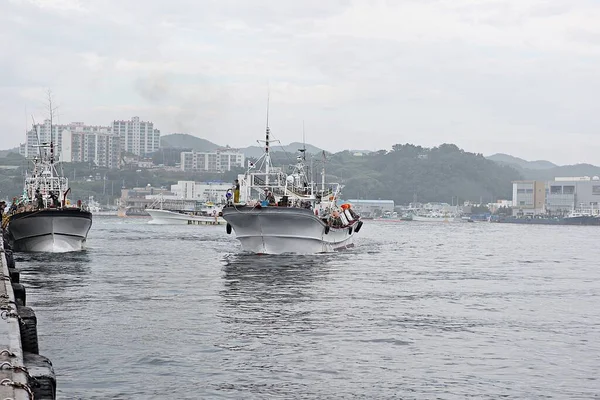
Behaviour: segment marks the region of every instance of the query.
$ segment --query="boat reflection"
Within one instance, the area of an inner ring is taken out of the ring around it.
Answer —
[[[219,292],[222,300],[218,316],[229,327],[227,335],[231,343],[239,343],[240,339],[271,337],[285,333],[299,333],[316,329],[312,303],[314,302],[332,270],[331,262],[334,256],[326,254],[320,255],[266,255],[262,256],[245,254],[229,256],[222,260],[225,264],[223,271],[223,289]]]

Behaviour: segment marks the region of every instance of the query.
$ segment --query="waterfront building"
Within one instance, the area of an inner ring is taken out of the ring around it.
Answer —
[[[540,214],[565,215],[574,210],[588,212],[599,213],[600,191],[600,177],[557,177],[552,181],[513,181],[513,215],[536,215]]]
[[[512,201],[513,207],[513,215],[535,215],[545,213],[545,196],[546,192],[545,187],[545,182],[541,181],[527,180],[521,181],[513,181],[513,197]]]
[[[222,172],[229,171],[233,168],[238,167],[243,167],[245,159],[244,154],[234,149],[221,149],[211,152],[205,152],[189,151],[181,153],[181,171],[188,171]]]
[[[215,182],[178,181],[177,184],[171,186],[171,192],[178,198],[188,200],[194,200],[202,202],[212,202],[217,204],[224,202],[227,191],[233,187],[233,182],[223,182],[219,181]]]
[[[600,192],[600,178],[596,176],[592,177],[558,177],[553,181],[547,182],[547,195],[546,208],[548,212],[559,215],[563,215],[575,210],[597,214],[599,210]]]
[[[127,121],[123,120],[113,121],[112,127],[113,133],[120,138],[120,145],[121,151],[128,152],[139,156],[146,157],[159,150],[160,146],[160,131],[154,128],[153,122],[140,121],[139,117],[135,117]]]

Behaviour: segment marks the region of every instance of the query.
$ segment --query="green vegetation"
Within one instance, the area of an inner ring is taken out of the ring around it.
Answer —
[[[415,200],[422,202],[435,201],[454,202],[463,200],[490,202],[500,199],[512,198],[512,181],[522,179],[521,175],[513,168],[496,164],[481,155],[465,152],[452,144],[446,144],[430,149],[409,144],[393,146],[392,151],[379,151],[360,157],[354,156],[348,152],[334,154],[329,160],[326,173],[336,176],[345,183],[344,198],[391,199],[400,204],[406,204]]]

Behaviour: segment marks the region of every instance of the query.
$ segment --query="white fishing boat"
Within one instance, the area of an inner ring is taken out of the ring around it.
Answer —
[[[267,123],[265,144],[265,153],[254,163],[249,163],[246,173],[239,176],[232,194],[222,211],[223,217],[227,222],[227,233],[234,232],[244,251],[262,254],[279,254],[286,253],[309,254],[329,252],[352,247],[354,235],[360,231],[363,223],[349,204],[336,205],[342,187],[339,183],[325,184],[324,163],[320,188],[309,176],[305,162],[305,149],[301,150],[291,174],[284,173],[283,168],[271,166],[270,149],[270,131]]]
[[[34,166],[31,174],[26,175],[23,195],[16,203],[12,205],[3,222],[7,229],[8,240],[14,251],[29,252],[66,252],[82,250],[86,241],[89,230],[92,224],[92,214],[80,200],[73,206],[66,197],[70,191],[67,178],[58,174],[54,164],[54,147],[52,142],[39,145],[39,156],[34,159]]]
[[[437,212],[431,212],[429,213],[414,214],[412,217],[412,221],[425,222],[458,222],[462,219],[456,215],[451,213]]]
[[[95,201],[93,196],[89,196],[87,203],[87,206],[89,210],[92,214],[94,216],[117,216],[118,214],[116,209],[114,210],[106,209],[101,207],[100,203],[96,201]]]
[[[171,210],[163,208],[164,201],[161,195],[152,205],[144,210],[152,217],[148,224],[167,225],[222,225],[226,223],[221,214],[221,208],[212,203],[207,203],[199,211],[183,210]]]

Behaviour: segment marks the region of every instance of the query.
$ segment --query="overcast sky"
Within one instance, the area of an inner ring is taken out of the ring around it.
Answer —
[[[178,132],[189,133],[225,145],[244,147],[263,137],[268,87],[271,99],[270,125],[274,136],[284,143],[301,140],[304,120],[307,142],[328,150],[389,148],[396,143],[413,143],[429,147],[451,142],[466,150],[486,154],[504,152],[530,160],[545,159],[561,164],[583,162],[600,165],[600,1],[596,0],[251,0],[0,0],[0,148],[10,148],[24,141],[24,130],[32,115],[43,121],[46,89],[53,90],[60,124],[75,121],[108,126],[112,120],[135,116],[154,122],[163,135]]]

